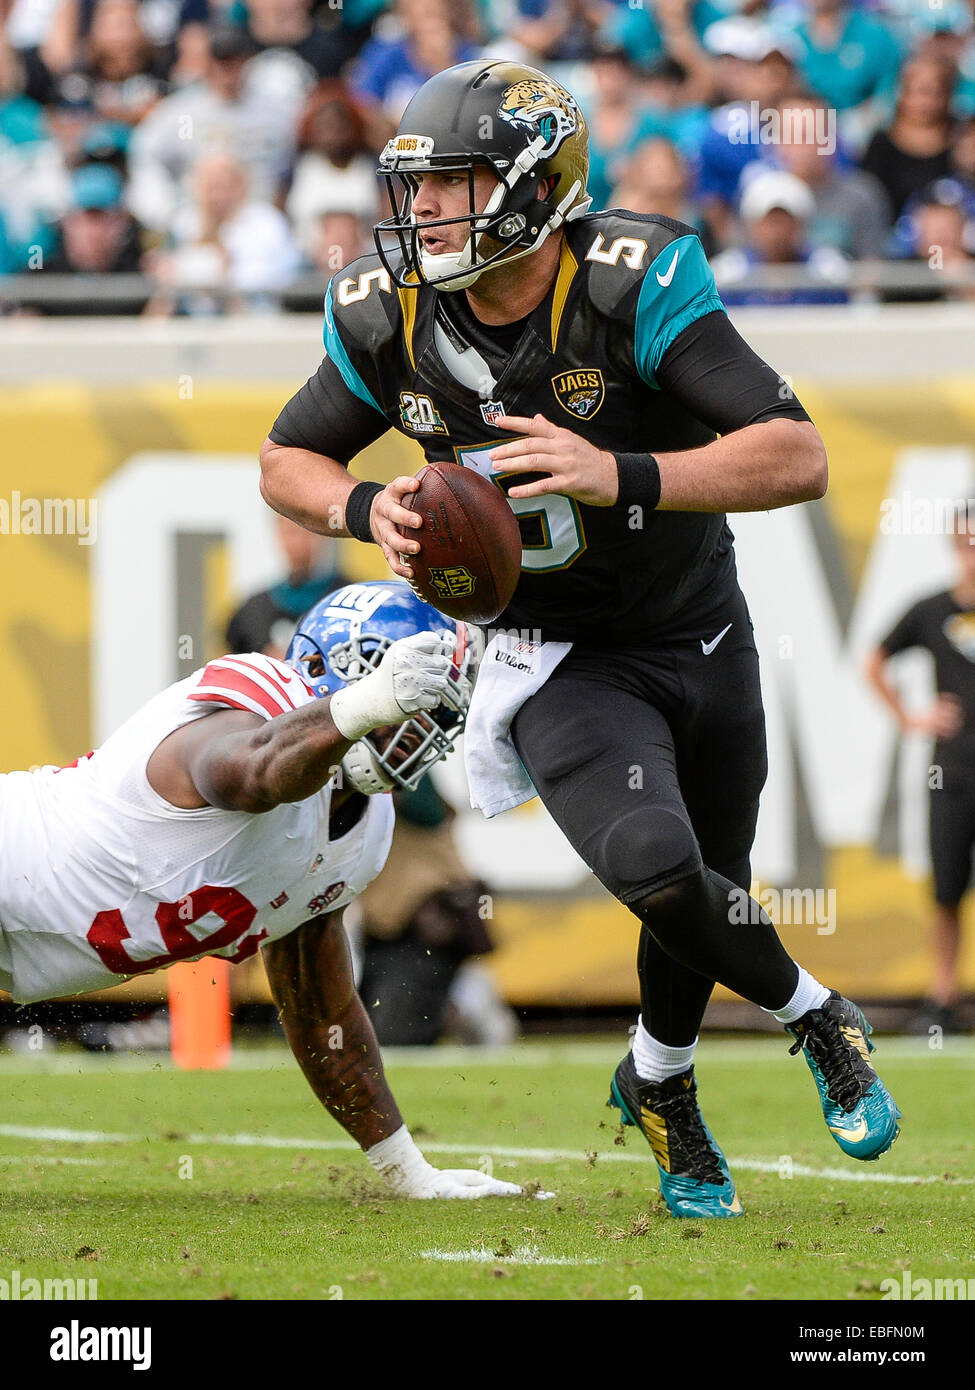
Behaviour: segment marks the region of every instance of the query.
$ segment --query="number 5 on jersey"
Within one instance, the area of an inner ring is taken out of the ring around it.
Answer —
[[[539,498],[507,498],[509,504],[523,526],[522,570],[534,573],[550,572],[568,567],[587,547],[579,508],[575,500],[560,494],[548,494]],[[474,470],[499,486],[502,479],[513,475],[494,470],[489,454],[498,444],[494,442],[474,448],[455,448],[455,455],[459,463]],[[526,541],[524,537],[532,522],[537,522],[538,540]]]

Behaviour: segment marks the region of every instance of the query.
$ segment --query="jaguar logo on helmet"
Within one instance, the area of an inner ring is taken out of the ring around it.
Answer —
[[[537,156],[545,160],[555,154],[565,140],[576,131],[578,123],[577,104],[567,91],[551,80],[533,78],[517,82],[505,89],[497,112],[503,120],[514,127],[541,137],[546,141]]]

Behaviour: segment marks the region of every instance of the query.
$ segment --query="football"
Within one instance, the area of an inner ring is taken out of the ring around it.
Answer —
[[[420,544],[419,553],[403,557],[413,570],[412,588],[420,597],[453,618],[484,625],[493,622],[509,604],[518,581],[521,565],[522,541],[517,520],[502,490],[474,471],[452,462],[426,464],[417,475],[421,485],[408,505],[423,517],[423,527],[411,534]]]

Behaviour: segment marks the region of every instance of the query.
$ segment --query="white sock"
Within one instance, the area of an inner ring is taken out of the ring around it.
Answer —
[[[809,1010],[819,1008],[828,998],[831,992],[800,966],[798,982],[794,993],[786,1005],[778,1010],[763,1010],[773,1014],[776,1019],[784,1024],[794,1022]]]
[[[690,1046],[680,1047],[666,1045],[653,1038],[644,1027],[640,1016],[633,1039],[632,1054],[637,1075],[643,1080],[659,1082],[685,1071],[691,1066],[698,1038]]]

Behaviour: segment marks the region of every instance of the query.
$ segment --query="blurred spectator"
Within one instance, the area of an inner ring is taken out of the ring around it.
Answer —
[[[960,124],[956,130],[950,153],[950,175],[975,192],[975,114]]]
[[[841,253],[828,247],[810,248],[807,231],[816,210],[812,191],[792,173],[772,170],[758,172],[746,183],[740,209],[747,236],[746,244],[716,255],[711,263],[720,294],[727,306],[820,304],[843,303],[849,298],[843,284],[849,265]],[[781,289],[748,288],[748,277],[753,268],[790,265],[805,266],[823,285],[805,288]]]
[[[298,156],[285,208],[294,228],[297,241],[308,260],[318,263],[315,249],[319,240],[319,223],[324,214],[338,212],[355,214],[370,225],[377,220],[379,200],[375,156],[367,150],[363,117],[341,83],[329,82],[320,85],[309,99],[298,127]]]
[[[67,180],[61,151],[53,138],[44,112],[39,104],[24,93],[25,75],[21,59],[0,35],[0,214],[4,227],[3,267],[9,271],[29,268],[31,262],[53,250],[55,235],[53,224],[66,207]]]
[[[911,257],[924,261],[935,271],[975,268],[975,192],[955,179],[938,179],[911,197],[896,229],[898,243]],[[919,291],[888,292],[884,297],[888,300],[919,302],[949,299],[975,300],[975,286],[950,286],[941,284]]]
[[[661,138],[672,142],[686,159],[695,160],[709,120],[709,109],[690,101],[686,70],[670,59],[661,59],[646,73],[634,66],[625,51],[603,47],[590,64],[594,89],[587,113],[590,125],[590,188],[596,208],[607,207],[612,187],[622,179],[627,158],[646,141]]]
[[[837,150],[822,140],[831,111],[820,99],[788,95],[780,105],[781,141],[774,152],[784,168],[802,180],[813,194],[816,209],[808,229],[809,244],[832,246],[855,258],[883,258],[893,218],[889,198],[883,185],[873,175],[841,163]]]
[[[388,122],[395,125],[412,97],[422,84],[442,69],[478,57],[478,47],[460,35],[455,27],[447,0],[396,0],[394,13],[399,25],[399,35],[390,38],[373,37],[364,45],[352,70],[351,81],[354,91],[367,103],[381,109]]]
[[[273,102],[258,74],[251,74],[248,61],[254,53],[252,41],[241,30],[215,26],[210,35],[210,54],[205,81],[166,97],[133,133],[130,149],[131,182],[128,201],[133,212],[149,228],[167,230],[181,203],[186,200],[189,174],[203,152],[219,149],[238,158],[247,169],[254,198],[273,201],[292,162],[298,111],[305,97],[301,89],[289,90]]]
[[[862,160],[862,167],[877,177],[888,192],[894,215],[898,216],[910,195],[934,180],[949,174],[952,130],[950,105],[955,70],[938,58],[917,58],[906,64],[902,76],[894,116],[889,128],[875,132]]]
[[[124,179],[128,171],[128,146],[131,133],[128,127],[119,122],[96,122],[84,133],[74,157],[76,163],[105,164],[116,169]]]
[[[329,276],[359,257],[375,250],[370,224],[351,212],[336,211],[323,213],[315,227],[309,257],[313,266]]]
[[[118,171],[105,165],[91,165],[77,169],[70,179],[70,207],[57,224],[57,240],[54,250],[33,267],[35,273],[81,276],[137,273],[141,270],[145,232],[123,206],[124,184]],[[138,314],[142,312],[149,297],[148,292],[143,296],[111,298],[110,293],[92,297],[53,299],[46,297],[33,301],[24,296],[19,306],[44,315],[71,316]]]
[[[603,7],[594,0],[515,0],[506,19],[506,38],[522,52],[524,60],[535,66],[551,63],[587,61],[592,55],[594,40],[603,15]]]
[[[895,719],[902,733],[918,733],[936,738],[930,763],[941,775],[929,783],[929,837],[933,876],[932,930],[933,978],[930,999],[914,1023],[915,1030],[926,1034],[934,1026],[951,1033],[964,1031],[956,1012],[961,985],[960,958],[962,940],[960,906],[972,883],[973,850],[975,846],[975,502],[959,508],[950,533],[955,570],[953,586],[916,602],[868,656],[866,677]],[[931,707],[919,711],[907,709],[888,668],[888,662],[907,650],[925,649],[933,660],[937,696]]]
[[[186,40],[199,41],[205,37],[208,14],[207,0],[141,0],[138,9],[141,29],[163,71],[177,80],[186,80],[181,70],[189,45]],[[52,21],[40,45],[40,54],[47,69],[58,76],[78,66],[90,36],[94,19],[100,0],[56,0]],[[201,75],[199,69],[192,76]]]
[[[661,214],[681,221],[695,228],[699,233],[707,256],[715,252],[715,241],[711,229],[689,197],[691,179],[689,169],[672,143],[663,139],[649,140],[638,147],[626,162],[621,182],[614,191],[611,205],[625,208],[640,214]]]
[[[590,166],[588,188],[595,210],[610,207],[611,188],[619,179],[623,153],[633,140],[641,111],[646,104],[640,75],[624,49],[605,47],[593,55],[590,71],[593,85],[588,108]]]
[[[204,155],[192,172],[193,202],[178,209],[172,224],[173,250],[158,255],[153,267],[162,284],[172,291],[185,291],[173,301],[178,312],[210,313],[265,305],[265,296],[287,285],[296,274],[301,259],[285,215],[268,201],[250,197],[247,168],[233,156],[220,152]],[[234,296],[222,300],[206,292],[216,287],[235,291]],[[153,305],[153,312],[163,312],[162,300]]]
[[[226,639],[230,653],[258,652],[281,659],[285,656],[299,618],[327,594],[352,581],[340,569],[336,539],[312,533],[284,516],[274,515],[275,535],[287,568],[286,578],[268,589],[250,596],[235,612],[228,623]]]
[[[382,872],[356,900],[363,954],[359,991],[382,1046],[435,1044],[449,1026],[467,1043],[494,1045],[510,1042],[518,1031],[514,1015],[500,999],[489,976],[483,971],[466,982],[460,973],[465,963],[494,949],[484,908],[492,902],[485,883],[473,878],[460,857],[451,827],[456,814],[426,777],[415,791],[394,793],[396,820],[390,855]]]
[[[777,108],[785,92],[796,87],[789,40],[775,33],[767,24],[742,16],[711,25],[703,39],[715,62],[717,89],[724,104],[715,110],[701,139],[696,193],[722,247],[734,240],[735,212],[740,195],[742,172],[750,163],[767,155],[769,146],[762,141],[763,114]]]
[[[960,117],[975,113],[975,17],[971,0],[940,0],[919,4],[917,0],[897,0],[898,8],[905,12],[903,21],[908,40],[906,46],[913,57],[938,58],[949,64],[956,74],[952,103],[953,113]]]
[[[340,8],[320,7],[313,18],[313,0],[247,0],[247,30],[258,50],[288,49],[305,62],[317,79],[335,78],[357,50],[356,33],[340,24]],[[328,28],[322,21],[323,14],[335,21]]]
[[[141,7],[137,0],[98,0],[90,14],[90,25],[85,36],[64,55],[64,67],[60,58],[51,66],[40,57],[37,64],[45,72],[49,88],[45,99],[49,104],[83,115],[87,121],[93,117],[130,125],[138,124],[167,89],[165,67],[154,51],[142,23]]]
[[[890,101],[896,85],[902,54],[892,30],[882,17],[865,13],[862,8],[845,0],[807,0],[808,17],[795,26],[793,32],[798,43],[797,66],[806,86],[841,112],[870,101]]]
[[[729,7],[725,0],[677,0],[663,5],[615,3],[607,5],[602,11],[601,39],[610,45],[623,48],[637,65],[646,70],[668,57],[683,61],[682,55],[671,47],[677,29],[684,37],[688,29],[700,41],[708,27],[725,17]]]

